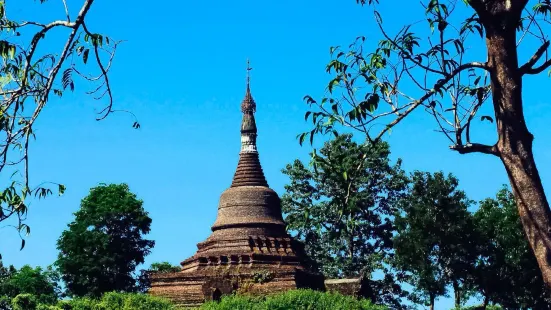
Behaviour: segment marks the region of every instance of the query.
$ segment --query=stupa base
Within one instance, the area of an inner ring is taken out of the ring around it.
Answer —
[[[184,272],[153,274],[149,294],[170,299],[176,306],[191,307],[198,306],[206,301],[219,300],[221,296],[235,293],[264,296],[299,288],[307,288],[321,290],[325,288],[323,275],[306,271],[300,268],[285,266],[244,266],[236,265],[232,266],[214,266],[191,272]]]

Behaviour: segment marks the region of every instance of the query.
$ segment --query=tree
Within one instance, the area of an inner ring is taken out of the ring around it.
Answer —
[[[11,299],[12,299],[21,294],[30,294],[34,296],[39,303],[50,304],[55,304],[61,296],[61,292],[58,285],[59,279],[59,274],[51,266],[44,270],[40,267],[33,268],[25,264],[21,269],[17,270],[12,266],[8,268],[0,267],[3,270],[8,272],[1,272],[2,274],[0,281],[0,296],[6,296]]]
[[[172,273],[181,271],[181,267],[172,265],[168,262],[157,262],[152,264],[148,270],[140,270],[140,272],[137,281],[137,287],[138,285],[137,291],[141,293],[146,293],[150,289],[151,285],[151,280],[150,275],[153,273]]]
[[[362,132],[370,141],[376,141],[416,110],[423,109],[435,118],[438,129],[450,140],[451,149],[461,154],[474,153],[490,154],[501,160],[507,172],[525,233],[536,257],[546,285],[551,288],[551,212],[534,159],[532,145],[534,136],[528,130],[524,115],[522,82],[525,77],[541,73],[551,66],[550,45],[547,28],[551,23],[551,0],[519,0],[515,1],[493,0],[422,0],[426,22],[405,25],[397,34],[386,32],[381,13],[377,9],[378,0],[356,0],[363,5],[372,5],[375,9],[375,19],[382,37],[376,48],[370,52],[364,51],[365,37],[360,37],[347,49],[331,48],[333,58],[327,66],[327,72],[334,74],[327,88],[329,94],[319,102],[306,95],[305,101],[316,108],[306,114],[315,123],[312,131],[299,135],[302,142],[309,135],[332,132],[343,126]],[[496,143],[492,145],[476,143],[471,125],[478,119],[496,123]],[[540,47],[530,55],[522,55],[529,60],[519,65],[519,51],[526,49],[522,42],[538,42]],[[473,61],[477,56],[476,50],[467,48],[477,44],[486,47],[487,62]],[[494,115],[480,115],[490,100]],[[376,133],[371,132],[372,125],[385,122],[386,126]]]
[[[110,38],[93,32],[88,26],[87,16],[95,0],[84,0],[79,13],[75,16],[70,16],[66,0],[56,0],[64,5],[67,18],[46,23],[35,21],[17,21],[9,18],[8,12],[30,10],[15,7],[24,1],[12,1],[0,0],[0,59],[0,172],[11,176],[5,187],[0,188],[0,223],[12,218],[15,227],[20,235],[30,233],[30,228],[25,223],[27,211],[27,201],[33,197],[43,198],[53,193],[51,187],[42,184],[34,187],[29,180],[29,142],[36,138],[34,129],[36,122],[52,96],[61,97],[66,90],[74,91],[75,87],[74,77],[78,76],[91,84],[92,90],[87,93],[99,99],[105,98],[108,102],[96,119],[103,119],[113,112],[112,92],[108,76],[118,43]],[[86,65],[94,64],[98,72],[96,76],[88,73]],[[49,48],[45,47],[48,41],[53,46],[58,47],[56,52],[48,53]],[[63,194],[65,185],[52,183],[57,186],[59,194]],[[26,242],[22,236],[22,249]],[[65,36],[59,36],[64,29]],[[133,127],[140,127],[136,122]],[[55,31],[57,35],[49,35]],[[47,0],[40,0],[41,4]]]
[[[374,301],[379,301],[401,291],[388,277],[387,265],[383,263],[391,255],[393,233],[395,229],[391,217],[395,211],[395,206],[407,187],[407,178],[401,168],[401,160],[392,166],[389,156],[390,152],[388,144],[360,145],[353,141],[351,135],[340,135],[333,140],[326,142],[319,153],[312,153],[311,168],[307,168],[301,161],[297,160],[287,166],[282,172],[290,177],[290,184],[285,186],[286,193],[282,197],[282,209],[285,214],[288,229],[296,233],[297,238],[304,242],[306,250],[326,276],[340,278],[366,276],[371,282],[371,296]],[[383,271],[387,277],[380,281],[371,281],[371,274],[376,270]],[[364,159],[368,163],[360,170],[355,169]],[[382,283],[386,283],[386,288],[377,287]],[[387,289],[386,295],[379,293]]]
[[[528,242],[525,237],[517,210],[513,195],[505,186],[497,195],[495,199],[488,198],[482,201],[479,208],[474,215],[475,225],[479,235],[478,253],[480,253],[473,280],[476,288],[484,298],[484,306],[491,302],[497,303],[508,309],[550,309],[551,301],[547,296],[545,286],[535,258],[532,253]]]
[[[68,225],[68,229],[63,232],[57,243],[60,252],[56,263],[66,284],[68,293],[73,296],[101,296],[103,292],[114,291],[132,292],[136,290],[136,277],[134,273],[137,266],[144,262],[144,258],[149,254],[154,245],[154,241],[144,239],[144,235],[149,233],[152,220],[142,206],[143,202],[137,199],[126,184],[103,184],[97,187],[92,188],[88,196],[82,200],[80,209],[75,213],[75,220]]]
[[[172,265],[171,263],[167,262],[155,262],[157,263],[152,263],[149,269],[150,272],[159,273],[170,273],[177,272],[181,271],[181,267],[179,266]]]
[[[440,296],[446,295],[448,284],[453,286],[456,307],[460,307],[462,303],[461,299],[468,290],[463,285],[468,282],[476,256],[474,245],[476,238],[472,232],[474,229],[471,215],[467,209],[471,202],[463,191],[458,189],[458,180],[452,175],[445,176],[442,172],[432,173],[415,171],[411,176],[412,184],[408,194],[400,203],[400,210],[395,219],[397,234],[394,240],[395,255],[394,264],[398,270],[408,273],[409,282],[414,286],[415,294],[413,300],[417,302],[422,302],[434,309],[435,300]]]

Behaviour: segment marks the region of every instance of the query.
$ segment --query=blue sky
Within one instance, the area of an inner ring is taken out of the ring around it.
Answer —
[[[98,183],[126,183],[142,199],[153,220],[151,237],[157,244],[146,262],[167,261],[176,264],[196,252],[196,243],[206,239],[216,216],[219,194],[229,186],[237,164],[239,148],[240,102],[244,95],[246,58],[250,58],[253,69],[251,88],[258,106],[257,121],[259,129],[258,146],[262,164],[270,186],[281,195],[287,179],[279,170],[296,158],[307,159],[310,146],[300,147],[295,137],[310,127],[303,120],[307,107],[301,99],[307,94],[320,98],[329,79],[325,72],[330,46],[346,45],[360,34],[379,41],[370,10],[356,5],[354,0],[254,1],[250,0],[226,1],[115,1],[97,0],[89,14],[89,28],[125,42],[119,48],[111,74],[116,108],[132,110],[142,125],[140,130],[131,129],[132,119],[128,114],[114,114],[104,121],[95,121],[95,112],[103,104],[85,96],[86,85],[78,82],[76,92],[51,101],[36,126],[37,139],[31,146],[31,182],[51,181],[66,184],[66,195],[32,202],[28,219],[32,232],[23,251],[18,251],[20,242],[11,228],[0,229],[0,250],[6,264],[47,266],[57,258],[56,241],[78,208],[80,200]],[[448,142],[436,132],[433,120],[420,112],[397,127],[387,139],[391,144],[393,158],[403,158],[405,170],[444,171],[454,173],[469,196],[477,200],[494,195],[508,179],[498,159],[484,155],[459,155],[448,150]],[[551,185],[550,143],[548,99],[540,89],[550,84],[547,75],[525,78],[525,103],[528,126],[535,136],[534,149],[537,162],[547,193]],[[52,0],[41,6],[30,0],[7,2],[10,16],[48,20],[65,16],[60,0]],[[387,5],[385,22],[393,27],[423,18],[422,11],[416,3],[397,12]],[[490,124],[479,127],[481,136],[491,140],[495,129]],[[70,11],[77,11],[82,0],[69,0]],[[436,309],[451,307],[450,299],[441,299]],[[55,35],[47,48],[56,48]]]

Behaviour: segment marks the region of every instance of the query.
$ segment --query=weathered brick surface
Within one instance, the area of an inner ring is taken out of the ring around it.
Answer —
[[[346,295],[357,297],[361,297],[362,286],[362,282],[360,278],[353,278],[351,279],[326,279],[325,284],[326,290],[329,291],[337,292],[341,294]]]

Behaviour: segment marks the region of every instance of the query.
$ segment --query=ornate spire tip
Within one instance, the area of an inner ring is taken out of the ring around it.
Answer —
[[[253,69],[250,66],[250,61],[251,60],[247,59],[247,88],[249,88],[250,84],[250,71]]]
[[[247,85],[245,97],[242,102],[241,107],[242,112],[245,113],[254,113],[256,110],[256,105],[250,91],[250,72],[252,69],[250,66],[250,62],[248,58],[247,60]]]

